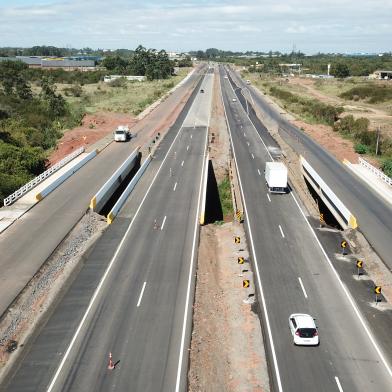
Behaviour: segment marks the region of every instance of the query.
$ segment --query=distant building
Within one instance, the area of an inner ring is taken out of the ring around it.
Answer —
[[[86,59],[86,55],[83,59],[77,57],[67,58],[50,57],[38,56],[17,56],[15,57],[4,57],[0,58],[0,61],[10,60],[15,61],[20,61],[26,64],[31,68],[59,69],[60,68],[68,71],[79,70],[84,71],[95,70],[95,59]]]
[[[369,79],[390,80],[392,79],[392,71],[382,70],[376,70],[374,73],[369,75]]]

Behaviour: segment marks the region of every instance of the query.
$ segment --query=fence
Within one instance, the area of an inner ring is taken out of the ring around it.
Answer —
[[[389,185],[392,186],[392,179],[390,178],[386,175],[380,170],[375,167],[365,160],[363,158],[359,157],[359,164],[363,166],[369,170],[373,173],[379,178]]]

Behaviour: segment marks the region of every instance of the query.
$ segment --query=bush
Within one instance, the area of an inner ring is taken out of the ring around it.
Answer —
[[[381,103],[392,99],[392,88],[385,85],[381,86],[373,84],[366,84],[366,85],[354,87],[344,93],[340,94],[340,97],[349,100],[354,100],[358,101],[359,99],[366,100],[370,103]]]
[[[368,150],[366,145],[360,143],[356,143],[358,144],[355,144],[354,149],[356,153],[361,154],[366,154]]]
[[[392,158],[387,158],[389,159],[384,160],[381,167],[383,171],[388,177],[392,178]]]
[[[115,80],[111,81],[108,83],[110,87],[114,87],[116,88],[121,87],[125,87],[127,83],[127,80],[125,78],[121,77],[122,78],[113,79]]]

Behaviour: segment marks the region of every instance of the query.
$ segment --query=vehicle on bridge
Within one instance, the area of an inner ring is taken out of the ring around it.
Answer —
[[[288,186],[287,182],[288,172],[286,166],[281,162],[266,162],[265,171],[265,178],[268,188],[271,193],[288,193]]]

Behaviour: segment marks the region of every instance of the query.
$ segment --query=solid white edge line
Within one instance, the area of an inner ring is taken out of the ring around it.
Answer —
[[[52,380],[47,389],[47,392],[51,392],[64,365],[83,326],[99,293],[109,273],[112,268],[123,245],[128,234],[131,229],[136,218],[148,195],[168,156],[176,140],[181,133],[184,127],[181,127],[173,141],[163,160],[161,164],[138,208],[124,235],[124,236],[117,248],[111,260],[92,297],[84,315],[82,319],[79,324],[77,329],[71,340],[70,344],[63,357]]]
[[[279,227],[281,234],[282,237],[285,238],[285,236],[281,226],[280,224]]]
[[[339,390],[339,392],[344,392],[339,380],[340,379],[336,376],[335,375],[335,380]]]
[[[258,171],[259,176],[261,176],[261,173],[259,169],[257,169]]]
[[[137,303],[137,307],[139,307],[143,296],[144,291],[146,286],[146,282],[144,282],[142,289],[140,293],[139,298]]]
[[[298,278],[299,282],[303,292],[305,298],[307,299],[308,297],[307,293],[304,286],[301,278],[299,276]]]
[[[175,191],[177,186],[177,181],[174,186],[173,191]]]
[[[189,305],[191,284],[192,282],[192,273],[195,256],[196,243],[197,235],[197,231],[199,226],[200,202],[201,195],[202,191],[202,186],[204,177],[203,174],[206,169],[204,164],[206,160],[204,158],[206,156],[208,137],[208,128],[207,127],[206,134],[205,147],[203,155],[203,163],[199,188],[198,203],[196,215],[194,233],[192,249],[190,266],[189,271],[188,282],[184,315],[180,349],[175,390],[177,392],[179,392],[180,388],[182,366],[184,350],[185,338]]]
[[[384,356],[375,339],[370,331],[368,326],[356,304],[348,290],[345,286],[338,273],[334,267],[332,263],[318,238],[314,230],[307,219],[305,214],[299,204],[292,191],[291,193],[290,193],[301,213],[310,230],[321,250],[330,267],[335,275],[338,281],[340,286],[345,294],[355,313],[366,333],[369,339],[380,358],[388,373],[392,378],[392,370]],[[259,137],[266,150],[270,157],[273,162],[274,160],[268,149],[253,123],[248,116],[248,118],[256,133]]]
[[[242,183],[238,167],[235,151],[234,144],[232,140],[231,134],[231,130],[226,111],[223,98],[222,89],[221,87],[221,97],[224,109],[227,126],[229,130],[230,134],[230,141],[232,146],[234,158],[235,163],[238,175],[239,184],[244,206],[245,213],[247,218],[250,239],[255,268],[256,270],[257,281],[259,288],[262,304],[264,314],[267,326],[267,331],[271,349],[276,379],[277,379],[278,387],[279,392],[283,392],[279,369],[276,355],[274,342],[272,336],[272,332],[269,320],[268,312],[267,308],[259,271],[258,265],[257,258],[254,245],[253,238],[250,221],[250,217],[247,211],[246,201],[243,190]]]
[[[166,221],[166,217],[167,219],[166,214],[165,216],[162,223],[161,227],[161,231],[162,231]]]
[[[269,201],[270,203],[271,201],[271,199],[269,194],[267,192],[267,197]]]

